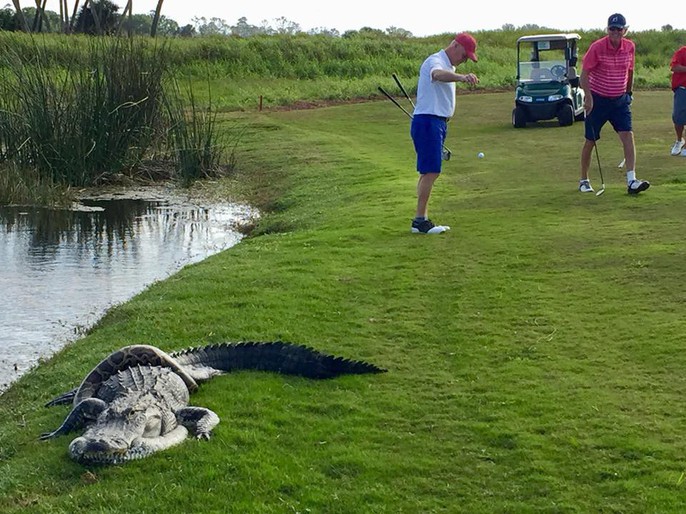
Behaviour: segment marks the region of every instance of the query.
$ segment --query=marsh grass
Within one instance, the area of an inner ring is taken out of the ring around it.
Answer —
[[[461,95],[447,138],[453,154],[435,188],[429,215],[453,229],[439,238],[410,235],[416,179],[407,118],[386,100],[328,108],[229,116],[249,124],[238,152],[239,170],[230,180],[264,208],[257,235],[158,284],[108,313],[88,335],[24,377],[0,398],[0,509],[4,512],[229,512],[416,513],[566,512],[683,513],[685,436],[683,392],[684,271],[685,159],[668,156],[672,141],[670,93],[638,91],[633,105],[640,177],[652,181],[651,189],[635,198],[626,194],[619,141],[608,127],[598,144],[608,191],[601,198],[576,192],[583,127],[541,123],[519,130],[511,128],[512,94]],[[211,441],[190,441],[151,458],[120,467],[86,468],[67,459],[68,436],[42,444],[36,436],[62,422],[67,408],[44,409],[42,403],[75,385],[107,352],[130,343],[148,343],[170,349],[221,341],[277,339],[306,344],[337,355],[368,360],[390,370],[384,375],[347,377],[321,382],[261,373],[239,373],[213,379],[192,396],[192,403],[214,409],[222,419]]]
[[[0,83],[6,156],[21,167],[33,167],[40,173],[59,183],[80,186],[94,185],[105,175],[126,171],[138,162],[148,147],[158,120],[164,66],[163,49],[150,49],[132,40],[92,38],[85,56],[87,62],[73,62],[63,69],[49,68],[40,45],[34,47],[36,53],[26,61],[17,52],[5,55],[11,77]]]
[[[110,38],[90,38],[80,58],[68,63],[54,63],[44,45],[34,41],[33,54],[28,55],[24,48],[10,44],[14,39],[3,35],[2,79],[0,83],[0,160],[12,163],[22,169],[33,169],[48,182],[68,186],[90,186],[109,181],[121,175],[135,177],[141,161],[158,151],[160,146],[172,147],[185,183],[194,176],[206,176],[215,173],[224,150],[221,140],[224,136],[215,130],[215,115],[210,107],[204,108],[190,96],[190,110],[175,88],[164,90],[168,79],[167,44],[138,39]],[[174,129],[170,132],[175,136],[169,141],[159,139],[168,136],[170,119]]]
[[[165,97],[165,104],[167,119],[168,135],[165,139],[169,141],[176,165],[178,178],[187,186],[199,179],[215,178],[231,171],[235,165],[235,157],[233,152],[238,141],[239,134],[225,126],[223,131],[219,131],[218,112],[212,106],[210,94],[208,98],[208,104],[201,106],[197,101],[191,83],[183,92],[178,81],[174,81]]]
[[[33,169],[22,169],[10,162],[0,164],[0,205],[36,205],[69,206],[72,200],[69,188],[42,176]]]

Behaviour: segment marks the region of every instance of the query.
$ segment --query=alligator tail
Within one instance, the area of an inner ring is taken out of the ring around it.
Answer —
[[[269,371],[292,375],[297,375],[315,379],[325,379],[347,374],[381,373],[387,371],[364,361],[351,360],[326,354],[305,346],[279,341],[275,342],[252,342],[224,343],[183,350],[169,354],[182,367],[189,370],[210,368],[219,372],[230,372],[236,370],[254,370]]]

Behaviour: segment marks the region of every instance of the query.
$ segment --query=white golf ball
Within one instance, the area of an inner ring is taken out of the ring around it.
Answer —
[[[480,159],[485,157],[483,156],[485,156],[483,152],[479,152],[477,155],[477,157]]]

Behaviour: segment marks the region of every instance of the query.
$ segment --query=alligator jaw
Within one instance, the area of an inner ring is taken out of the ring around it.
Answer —
[[[186,439],[189,430],[180,425],[163,436],[155,437],[141,437],[134,440],[129,447],[118,442],[111,442],[107,443],[102,440],[92,440],[85,437],[78,437],[69,444],[69,454],[72,459],[83,464],[118,464],[139,459],[181,443]]]

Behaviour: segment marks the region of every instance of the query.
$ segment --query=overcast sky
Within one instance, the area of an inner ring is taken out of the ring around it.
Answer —
[[[517,26],[534,24],[564,31],[604,28],[610,15],[618,11],[625,16],[631,29],[639,31],[659,28],[668,24],[677,29],[686,29],[686,17],[682,4],[674,1],[658,0],[647,2],[600,2],[596,0],[577,0],[567,4],[553,0],[546,2],[519,2],[512,0],[499,0],[484,2],[434,0],[430,9],[419,9],[423,2],[405,3],[399,0],[350,0],[334,2],[325,2],[313,0],[253,0],[245,1],[219,0],[165,0],[161,13],[183,25],[192,22],[194,17],[219,18],[232,25],[241,17],[247,18],[248,23],[260,26],[265,19],[274,28],[276,19],[282,17],[299,24],[304,31],[319,28],[336,29],[340,32],[368,27],[384,30],[390,27],[404,28],[418,37],[452,32],[497,29],[508,23]],[[157,0],[133,0],[133,13],[138,14],[148,13],[156,8]],[[47,0],[47,9],[59,12],[59,0]],[[21,0],[22,7],[36,6],[34,0]],[[127,0],[113,0],[123,11]],[[71,10],[75,0],[68,0]]]

